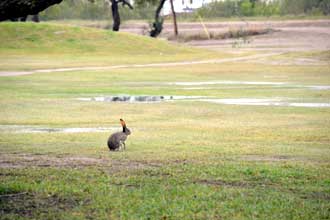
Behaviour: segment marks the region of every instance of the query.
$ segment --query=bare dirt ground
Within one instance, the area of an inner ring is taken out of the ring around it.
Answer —
[[[132,172],[145,169],[158,168],[165,165],[182,164],[189,162],[193,162],[198,163],[199,161],[176,160],[168,161],[144,161],[122,160],[116,160],[101,156],[84,156],[62,155],[36,154],[32,153],[0,153],[0,168],[25,168],[38,167],[77,168],[92,167],[101,169],[111,173],[116,173],[124,171]],[[223,160],[228,160],[230,161],[235,160],[257,162],[280,163],[284,161],[307,161],[319,163],[320,162],[306,159],[308,158],[276,155],[271,156],[263,155],[241,155],[243,156],[223,158]]]
[[[83,156],[61,155],[34,154],[30,153],[0,153],[0,168],[14,168],[37,167],[55,167],[62,168],[69,167],[73,168],[92,167],[96,167],[103,168],[113,173],[126,170],[129,171],[133,171],[137,170],[158,167],[162,164],[145,162],[122,160],[112,160],[108,158],[99,157]]]
[[[242,49],[262,51],[265,50],[275,52],[309,51],[314,50],[321,51],[330,50],[330,20],[289,20],[285,21],[245,21],[223,22],[209,22],[203,23],[209,33],[224,33],[233,30],[264,29],[268,29],[272,30],[268,34],[248,37],[246,40],[238,39],[204,40],[194,40],[186,43],[186,44],[198,47],[207,48],[215,50],[229,50],[235,52],[237,48]],[[178,26],[179,30],[179,34],[183,35],[192,33],[199,34],[206,34],[202,24],[196,22],[192,23],[184,22],[179,22]],[[130,23],[123,26],[121,30],[133,33],[142,34],[146,34],[147,24],[138,23],[138,24]],[[173,25],[168,23],[164,27],[161,37],[168,38],[173,34]]]

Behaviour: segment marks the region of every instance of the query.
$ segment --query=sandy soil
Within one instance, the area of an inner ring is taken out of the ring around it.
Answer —
[[[307,51],[316,50],[320,51],[325,50],[330,50],[330,21],[316,21],[294,22],[286,21],[288,22],[255,22],[252,24],[245,24],[245,28],[250,28],[247,26],[264,26],[264,28],[270,28],[276,30],[267,34],[250,37],[245,42],[241,42],[239,46],[243,49],[256,50],[265,50],[275,52]],[[235,39],[227,39],[223,40],[192,41],[187,44],[202,47],[206,47],[212,49],[234,49],[233,46],[239,40]],[[243,28],[244,24],[241,24]]]
[[[237,44],[241,49],[258,50],[266,50],[274,52],[300,51],[319,50],[330,50],[330,20],[291,20],[287,21],[247,21],[225,22],[208,22],[204,23],[208,31],[214,33],[224,33],[230,30],[245,29],[270,29],[275,30],[268,34],[251,37],[245,42],[240,42],[236,39],[212,40],[198,40],[187,42],[188,45],[218,50],[237,50]],[[201,23],[196,23],[180,22],[178,25],[180,35],[195,33],[205,33],[205,32]],[[139,24],[134,24],[130,23],[122,26],[121,30],[123,31],[140,34],[147,34],[147,24],[137,23]],[[173,29],[172,24],[168,23],[164,27],[161,37],[167,38],[172,35]]]

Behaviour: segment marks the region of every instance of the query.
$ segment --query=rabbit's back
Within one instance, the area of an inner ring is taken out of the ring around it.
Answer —
[[[127,135],[125,133],[121,132],[118,132],[113,134],[109,137],[108,142],[108,146],[110,150],[114,150],[119,148],[120,147],[120,143],[125,141],[127,139]]]

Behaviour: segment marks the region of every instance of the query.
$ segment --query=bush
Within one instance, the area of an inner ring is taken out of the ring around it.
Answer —
[[[252,16],[253,14],[253,6],[252,2],[249,1],[251,0],[245,0],[241,2],[240,5],[240,9],[241,15],[246,16]]]
[[[47,9],[40,14],[41,20],[49,20],[72,19],[100,20],[107,20],[112,19],[111,10],[111,4],[109,1],[99,0],[93,0],[93,3],[89,0],[64,0],[61,4],[55,5]],[[155,6],[151,4],[144,4],[138,5],[132,10],[127,7],[123,7],[119,3],[119,9],[122,20],[135,19],[149,19],[153,18],[155,11]]]
[[[234,17],[243,16],[263,16],[286,15],[299,15],[303,14],[308,15],[330,15],[330,0],[276,0],[272,1],[250,0],[226,0],[224,1],[214,1],[198,9],[194,13],[178,15],[182,18],[196,20],[200,16],[206,18]],[[49,8],[40,14],[41,19],[45,20],[64,19],[78,19],[101,20],[108,20],[112,18],[110,4],[108,1],[100,0],[94,0],[94,4],[87,0],[64,0],[61,4],[53,6]],[[126,7],[120,7],[120,13],[122,20],[137,19],[143,19],[152,20],[154,16],[155,10],[159,0],[156,0],[147,2],[143,0],[135,0],[134,10],[131,10]]]
[[[226,0],[224,1],[212,2],[197,10],[194,14],[194,16],[199,15],[207,18],[226,17],[249,16],[263,16],[286,15],[299,15],[303,14],[308,15],[322,15],[320,14],[329,15],[330,13],[330,0],[277,0],[266,2],[268,1],[254,0]]]
[[[109,19],[111,16],[111,12],[109,7],[104,0],[96,0],[92,3],[87,0],[65,0],[61,3],[50,7],[41,13],[40,16],[42,20],[46,20],[67,19],[89,19],[93,20],[104,19]]]
[[[325,15],[329,15],[330,13],[330,0],[283,0],[281,8],[281,14],[285,15],[290,14],[297,15],[301,14],[312,15],[318,15],[322,14]]]
[[[199,9],[193,14],[208,18],[223,17],[227,17],[248,16],[263,16],[280,15],[280,2],[274,1],[269,3],[253,0],[242,0],[238,1],[226,0],[227,1],[212,2]]]
[[[330,13],[330,0],[323,0],[321,3],[320,1],[319,8],[322,12],[324,15],[329,15]]]
[[[236,12],[236,3],[232,1],[225,1],[223,2],[214,2],[207,4],[201,8],[197,9],[198,10],[194,13],[203,17],[229,17],[233,16]]]

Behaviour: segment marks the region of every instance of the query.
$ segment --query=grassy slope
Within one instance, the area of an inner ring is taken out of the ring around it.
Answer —
[[[118,153],[108,153],[106,146],[107,133],[78,133],[74,134],[52,133],[36,134],[0,133],[0,153],[30,154],[36,156],[40,154],[55,157],[81,156],[108,160],[108,165],[122,163],[116,170],[107,166],[75,167],[34,167],[0,168],[0,194],[28,192],[17,197],[0,198],[0,218],[17,219],[35,218],[43,219],[204,219],[327,219],[330,215],[330,185],[329,172],[330,112],[328,108],[263,107],[259,106],[230,106],[193,102],[177,102],[145,104],[82,102],[74,98],[118,94],[157,94],[204,95],[224,98],[247,97],[272,98],[280,96],[305,101],[322,101],[330,99],[329,90],[312,90],[294,87],[248,86],[223,86],[199,91],[193,90],[183,90],[179,87],[160,84],[164,82],[187,81],[226,80],[288,82],[295,85],[329,85],[329,66],[273,66],[244,63],[243,64],[195,65],[191,67],[126,69],[111,71],[96,71],[38,74],[25,76],[0,78],[0,115],[0,124],[19,125],[36,125],[53,127],[83,127],[116,126],[118,118],[124,117],[134,132],[128,139],[127,151]],[[58,49],[36,41],[21,49],[22,54],[29,57],[38,54],[59,53]],[[9,54],[16,50],[3,48],[2,53]],[[137,169],[130,162],[145,164]],[[99,48],[92,54],[103,53],[103,48]],[[184,56],[186,48],[182,50],[177,56]],[[22,39],[29,36],[25,29]],[[159,47],[151,42],[149,47]],[[118,54],[125,49],[117,48]],[[17,24],[17,28],[22,28],[22,24]],[[82,39],[88,36],[79,35]]]
[[[204,51],[176,45],[161,40],[124,33],[115,33],[111,31],[89,28],[67,26],[67,25],[44,24],[22,23],[0,23],[0,70],[17,70],[58,67],[83,66],[108,65],[134,63],[142,63],[165,62],[171,61],[204,59],[225,56],[222,54],[208,51]],[[18,61],[21,65],[16,65]]]

